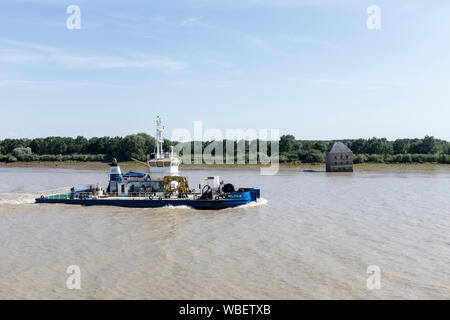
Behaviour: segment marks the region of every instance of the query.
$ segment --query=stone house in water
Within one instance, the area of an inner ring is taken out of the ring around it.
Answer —
[[[347,146],[341,142],[335,142],[329,146],[326,152],[326,172],[353,172],[353,154],[351,150]]]

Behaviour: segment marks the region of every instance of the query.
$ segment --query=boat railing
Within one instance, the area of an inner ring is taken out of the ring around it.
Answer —
[[[65,187],[56,189],[43,191],[39,193],[41,198],[52,199],[70,199],[93,200],[98,199],[119,198],[133,200],[140,200],[144,199],[158,200],[172,198],[178,198],[178,194],[165,194],[162,192],[152,192],[148,191],[136,192],[128,192],[127,194],[107,193],[102,190],[97,190],[95,189],[87,191],[73,191],[71,187]],[[201,194],[195,193],[189,193],[190,198],[196,199],[202,196]]]
[[[38,192],[37,194],[39,194],[41,198],[54,199],[69,199],[73,193],[74,186],[69,186],[67,187],[61,187],[53,189],[46,190]],[[85,194],[87,195],[91,193],[89,192],[82,192],[78,191],[75,193],[80,194]],[[83,190],[87,190],[95,185],[89,185],[83,188]],[[93,191],[96,191],[95,188],[93,188]]]
[[[38,192],[37,194],[38,194],[42,197],[44,197],[50,199],[59,199],[63,198],[70,193],[70,191],[71,187],[61,187],[59,188],[51,189]]]
[[[52,196],[52,198],[57,199],[63,199],[67,196],[67,199],[79,199],[86,200],[107,199],[112,198],[116,199],[139,200],[146,199],[155,200],[159,200],[171,198],[178,198],[178,194],[167,195],[162,192],[128,192],[127,194],[107,193],[99,193],[95,191],[93,192],[78,192],[74,193],[70,192],[66,194],[61,194]],[[196,199],[202,195],[199,194],[190,194],[191,198]]]

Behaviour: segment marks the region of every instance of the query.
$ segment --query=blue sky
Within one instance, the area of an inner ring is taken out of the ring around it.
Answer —
[[[164,118],[168,134],[178,128],[193,129],[193,120],[202,120],[204,128],[280,129],[281,133],[292,133],[299,139],[326,139],[384,137],[392,139],[406,137],[422,137],[427,134],[450,141],[450,32],[450,1],[400,0],[395,1],[333,0],[187,0],[156,1],[114,0],[105,1],[15,0],[0,0],[0,138],[12,137],[75,136],[111,136],[142,132],[154,133],[154,118],[158,114]],[[367,6],[375,4],[381,8],[381,30],[370,30],[366,28]],[[66,29],[67,8],[71,3],[81,7],[81,30]]]

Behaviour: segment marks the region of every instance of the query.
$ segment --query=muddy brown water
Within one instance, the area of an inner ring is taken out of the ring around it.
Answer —
[[[184,171],[193,185],[205,176],[218,175],[237,186],[253,186],[261,188],[262,200],[257,204],[219,211],[199,211],[187,208],[141,209],[34,204],[33,199],[43,190],[74,185],[81,186],[91,183],[107,184],[107,171],[102,169],[86,170],[40,168],[0,168],[0,299],[312,299],[408,299],[419,298],[450,299],[450,166],[361,169],[351,174],[328,174],[324,172],[308,172],[297,168],[283,169],[275,176],[260,176],[258,169],[203,169],[193,168]],[[81,269],[81,290],[69,290],[66,286],[66,268],[75,264]],[[377,264],[381,271],[381,289],[367,290],[367,267]]]

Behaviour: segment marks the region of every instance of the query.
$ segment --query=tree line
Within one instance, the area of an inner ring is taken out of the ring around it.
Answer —
[[[136,158],[143,161],[147,160],[148,155],[153,153],[155,148],[155,138],[145,133],[140,133],[121,137],[94,137],[89,139],[79,136],[75,138],[67,137],[53,137],[29,139],[8,139],[0,140],[0,161],[12,162],[19,161],[108,161],[112,158],[116,158],[120,161],[126,161]],[[354,163],[375,162],[398,163],[429,162],[450,163],[450,142],[437,139],[431,136],[426,136],[422,139],[398,139],[394,141],[390,141],[385,138],[355,139],[338,140],[345,144],[354,152]],[[285,135],[280,138],[279,145],[280,163],[325,163],[325,153],[328,147],[333,141],[307,140],[298,140],[292,135]],[[197,142],[191,142],[191,150],[194,150],[194,144],[201,144],[200,148],[203,152],[212,142]],[[165,151],[170,150],[170,146],[174,146],[179,143],[165,139],[164,146]],[[246,158],[248,162],[248,152],[251,144],[260,142],[256,141],[245,141]],[[238,142],[234,140],[234,155],[237,156]],[[267,143],[269,156],[271,152],[271,144]],[[223,149],[226,150],[227,141],[223,140]]]
[[[354,154],[354,163],[361,163],[369,162],[382,163],[416,163],[429,162],[450,163],[450,142],[432,137],[427,135],[422,139],[398,139],[391,142],[385,138],[355,139],[347,139],[339,140],[349,147]],[[294,136],[290,135],[281,136],[280,143],[280,161],[288,163],[296,162],[311,163],[320,163],[325,162],[325,151],[334,141],[308,141],[296,140]]]

